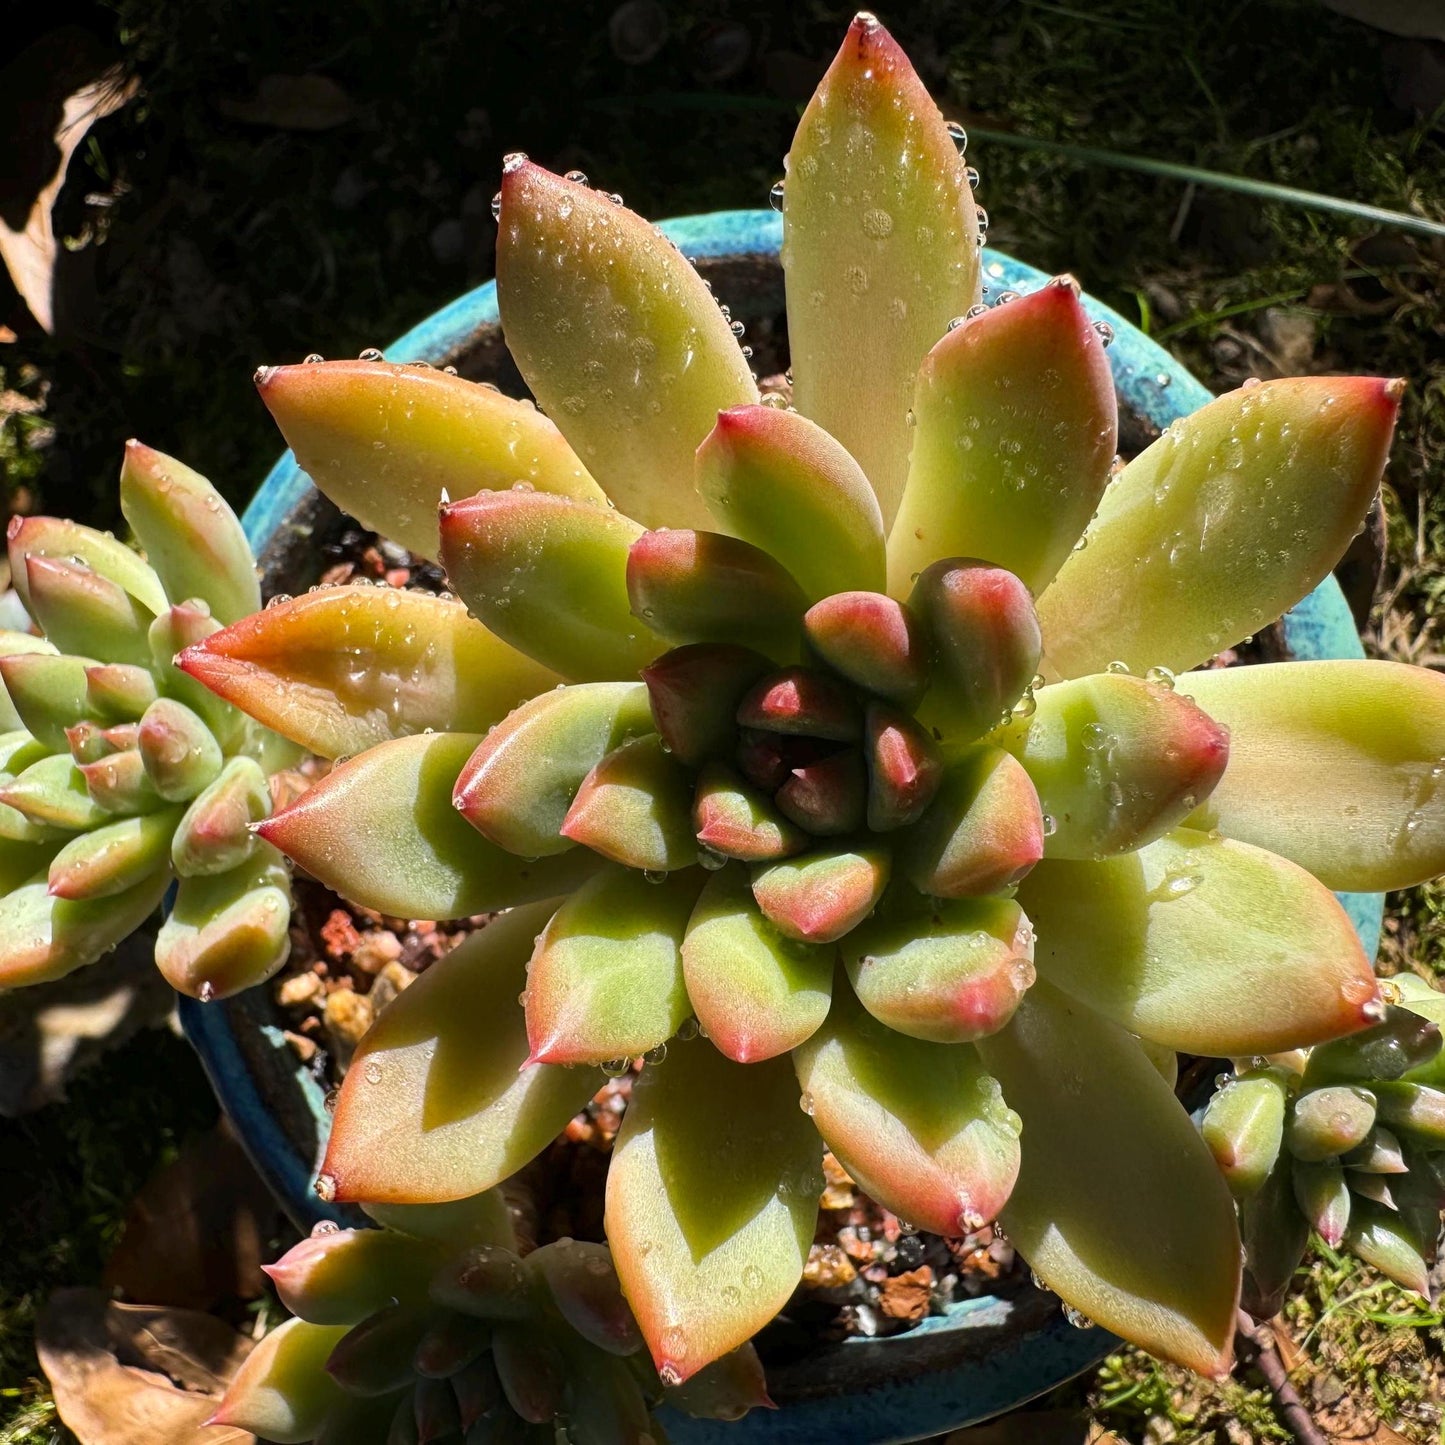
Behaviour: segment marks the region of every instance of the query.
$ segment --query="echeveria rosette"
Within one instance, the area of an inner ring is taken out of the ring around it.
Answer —
[[[783,215],[796,411],[760,402],[728,317],[670,241],[613,200],[510,156],[499,201],[498,296],[507,341],[537,407],[424,368],[348,362],[265,369],[260,390],[307,471],[367,523],[432,546],[421,512],[440,504],[435,547],[461,600],[326,588],[203,641],[183,665],[254,716],[344,764],[261,831],[301,865],[361,904],[410,917],[507,910],[399,998],[366,1038],[342,1089],[320,1187],[335,1198],[436,1202],[489,1188],[539,1152],[594,1091],[593,1065],[646,1055],[608,1178],[607,1227],[623,1286],[661,1373],[678,1381],[738,1345],[773,1315],[796,1285],[812,1238],[824,1142],[881,1203],[924,1228],[955,1235],[996,1216],[1039,1274],[1078,1310],[1152,1350],[1208,1372],[1227,1366],[1239,1287],[1239,1235],[1228,1190],[1156,1061],[1175,1050],[1232,1056],[1317,1044],[1366,1026],[1382,1007],[1369,962],[1330,886],[1382,888],[1420,881],[1445,867],[1445,703],[1438,678],[1383,663],[1286,664],[1173,677],[1270,622],[1329,573],[1378,488],[1399,386],[1369,379],[1280,380],[1221,397],[1115,473],[1116,406],[1103,346],[1069,279],[979,311],[974,204],[954,139],[885,30],[860,16],[804,117],[789,160]]]
[[[561,1426],[581,1445],[610,1445],[664,1438],[651,1413],[663,1401],[692,1415],[731,1420],[769,1402],[757,1354],[745,1344],[679,1389],[665,1390],[646,1354],[605,1245],[563,1239],[521,1254],[503,1197],[492,1191],[439,1206],[370,1206],[377,1228],[343,1229],[324,1223],[266,1271],[293,1317],[263,1338],[233,1379],[210,1423],[248,1431],[279,1445],[308,1441],[321,1445],[423,1445],[430,1441],[553,1442]]]
[[[7,558],[15,592],[41,633],[5,632],[0,642],[0,989],[47,982],[96,961],[147,920],[178,879],[176,899],[156,942],[156,963],[174,988],[203,999],[224,997],[261,981],[284,963],[289,944],[289,871],[281,855],[251,831],[272,809],[265,766],[293,749],[174,667],[176,652],[256,611],[261,599],[254,565],[241,525],[209,481],[174,459],[131,441],[119,478],[121,506],[145,556],[106,533],[51,516],[12,519]]]
[[[1348,1249],[1402,1286],[1428,1297],[1445,1202],[1445,996],[1413,974],[1403,974],[1381,985],[1389,1005],[1382,1020],[1361,1032],[1314,1048],[1241,1061],[1238,1071],[1224,1081],[1203,1116],[1202,1133],[1238,1201],[1246,1252],[1246,1305],[1261,1318],[1276,1313],[1313,1229],[1330,1247]]]

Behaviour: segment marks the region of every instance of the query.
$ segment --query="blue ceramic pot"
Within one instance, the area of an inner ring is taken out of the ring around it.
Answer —
[[[681,1445],[871,1445],[920,1439],[990,1417],[1051,1388],[1094,1364],[1120,1342],[1102,1329],[1069,1327],[1052,1297],[1030,1290],[1011,1300],[987,1297],[966,1301],[901,1336],[821,1345],[793,1362],[769,1366],[769,1384],[780,1409],[751,1412],[741,1423],[722,1425],[662,1412],[669,1438]],[[223,1106],[262,1173],[298,1226],[341,1216],[321,1204],[310,1188],[328,1128],[321,1086],[287,1046],[264,988],[209,1007],[182,998],[180,1016]],[[744,291],[772,291],[774,310],[780,310],[781,217],[769,211],[736,211],[663,221],[660,228],[708,271],[753,332],[753,319],[725,282],[733,277]],[[272,591],[299,591],[315,580],[319,569],[311,534],[325,508],[288,452],[269,473],[244,516],[245,529],[265,568]],[[1111,309],[1085,296],[1089,315],[1114,327],[1115,340],[1108,351],[1123,417],[1144,437],[1209,401],[1211,394],[1172,357]],[[503,367],[495,284],[487,283],[440,310],[385,350],[388,360],[459,364],[466,375]],[[1341,590],[1331,576],[1284,618],[1285,645],[1298,658],[1361,657],[1363,652]],[[1034,290],[1047,279],[1043,273],[992,250],[985,253],[984,284],[990,292]],[[1341,895],[1371,955],[1378,945],[1383,906],[1381,894]]]

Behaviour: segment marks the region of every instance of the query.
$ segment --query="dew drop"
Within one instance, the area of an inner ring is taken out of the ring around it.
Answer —
[[[568,170],[564,175],[564,179],[583,186],[589,185],[589,179],[586,173],[579,169]]]
[[[1107,673],[1119,675],[1129,675],[1131,670],[1129,666],[1126,662],[1119,660],[1114,660],[1109,663],[1106,668]]]
[[[1157,665],[1147,669],[1144,675],[1145,681],[1171,691],[1175,688],[1176,677],[1172,670],[1162,665]]]
[[[644,869],[643,876],[646,881],[652,884],[659,885],[665,882],[669,876],[667,870]]]
[[[1088,1329],[1093,1328],[1093,1321],[1081,1311],[1066,1302],[1063,1306],[1064,1316],[1069,1325],[1077,1329]]]
[[[323,1202],[330,1203],[335,1201],[337,1194],[337,1183],[334,1177],[328,1173],[320,1173],[316,1179],[313,1187],[316,1194]]]
[[[744,1287],[751,1292],[756,1292],[762,1287],[764,1280],[763,1272],[756,1264],[749,1264],[743,1271],[742,1280]]]
[[[658,1044],[651,1049],[647,1050],[643,1056],[645,1062],[649,1064],[661,1064],[667,1057],[667,1045],[665,1041]]]
[[[602,1071],[608,1078],[621,1078],[630,1071],[630,1060],[626,1058],[618,1058],[605,1061],[601,1064]]]
[[[680,1024],[676,1032],[676,1038],[681,1041],[689,1041],[697,1037],[699,1030],[699,1025],[695,1018],[689,1017]]]
[[[810,1091],[805,1090],[800,1097],[799,1106],[802,1111],[811,1117],[814,1113],[815,1108],[815,1104],[813,1096]]]
[[[1115,330],[1109,322],[1103,320],[1094,323],[1094,329],[1106,349],[1115,339]]]
[[[328,1236],[342,1232],[340,1225],[332,1220],[321,1220],[314,1225],[310,1232],[310,1237],[315,1238]]]
[[[503,174],[511,174],[527,163],[528,157],[526,153],[521,151],[515,151],[504,155],[502,163]]]
[[[374,1085],[381,1082],[383,1075],[382,1065],[375,1061],[371,1061],[366,1066],[364,1075],[367,1082]]]
[[[359,354],[358,359],[367,362],[379,362],[383,360],[383,352],[379,349],[374,347],[370,347],[362,350]]]
[[[1053,816],[1049,814],[1042,814],[1042,832],[1044,837],[1049,837],[1054,835],[1057,831],[1057,823]]]
[[[980,176],[979,171],[974,167],[970,166],[965,168],[965,178],[971,190],[976,189],[980,182]]]
[[[215,996],[215,990],[213,984],[209,981],[203,981],[199,987],[198,996],[199,1001],[203,1003],[208,1003],[214,1000]]]
[[[304,357],[303,364],[309,365],[322,364],[325,359],[321,354],[312,352]]]
[[[784,207],[785,183],[784,179],[778,179],[772,186],[769,193],[769,202],[773,211],[781,213]]]
[[[966,129],[960,122],[951,121],[946,124],[946,130],[957,151],[961,155],[965,153],[968,142],[968,137]]]

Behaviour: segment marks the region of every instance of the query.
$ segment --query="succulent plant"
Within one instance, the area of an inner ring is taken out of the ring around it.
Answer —
[[[579,1445],[646,1445],[666,1439],[651,1413],[662,1401],[693,1415],[735,1420],[755,1406],[770,1405],[753,1346],[743,1345],[680,1388],[665,1389],[650,1363],[605,1245],[562,1239],[520,1255],[507,1206],[496,1190],[441,1206],[370,1206],[379,1228],[343,1229],[325,1222],[266,1271],[294,1317],[267,1335],[237,1373],[212,1420],[282,1444],[314,1440],[319,1445],[496,1445],[567,1438]]]
[[[180,887],[156,943],[156,962],[174,988],[203,999],[231,994],[266,978],[287,956],[290,901],[286,860],[251,829],[272,810],[265,763],[295,751],[174,666],[175,653],[255,611],[261,600],[254,564],[239,522],[209,481],[173,459],[131,441],[119,478],[122,509],[147,557],[105,533],[54,517],[14,518],[9,526],[9,567],[17,597],[40,630],[0,634],[0,988],[45,982],[97,960],[151,917],[176,878]]]
[[[1445,996],[1413,974],[1403,974],[1381,985],[1389,1004],[1382,1020],[1365,1030],[1312,1049],[1247,1061],[1215,1094],[1202,1120],[1203,1134],[1239,1203],[1245,1249],[1245,1303],[1260,1318],[1276,1313],[1313,1229],[1330,1247],[1344,1247],[1404,1287],[1429,1297],[1429,1267],[1435,1260],[1445,1196]]]
[[[370,588],[320,588],[202,640],[179,665],[262,722],[340,764],[319,786],[259,826],[266,839],[347,898],[390,914],[441,918],[506,910],[394,1002],[364,1041],[342,1089],[318,1189],[325,1198],[437,1202],[489,1188],[535,1156],[609,1073],[645,1056],[610,1167],[605,1222],[622,1285],[663,1380],[677,1383],[736,1347],[780,1310],[797,1284],[814,1230],[823,1143],[881,1204],[925,1229],[955,1235],[997,1216],[1033,1270],[1078,1311],[1158,1353],[1211,1373],[1227,1368],[1241,1275],[1233,1200],[1173,1089],[1175,1051],[1232,1057],[1318,1044],[1369,1025],[1383,1007],[1368,957],[1332,889],[1374,890],[1420,882],[1445,868],[1445,682],[1407,666],[1347,661],[1193,670],[1279,616],[1325,577],[1361,524],[1385,463],[1402,384],[1366,378],[1274,380],[1219,398],[1120,467],[1106,342],[1069,279],[980,305],[980,221],[956,136],[880,23],[861,14],[801,120],[782,197],[792,392],[761,398],[735,323],[672,242],[613,198],[510,155],[498,200],[498,297],[506,341],[536,404],[437,370],[366,360],[262,368],[258,389],[304,469],[360,522],[444,563],[457,600]]]

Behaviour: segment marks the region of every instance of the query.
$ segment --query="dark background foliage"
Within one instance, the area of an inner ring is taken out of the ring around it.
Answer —
[[[74,156],[57,207],[56,334],[43,333],[0,272],[0,455],[7,505],[116,524],[113,488],[122,440],[134,434],[204,470],[240,506],[279,449],[249,380],[256,365],[380,346],[492,270],[491,203],[504,151],[521,148],[556,170],[578,167],[648,216],[765,205],[801,107],[838,43],[850,11],[824,0],[570,0],[566,3],[484,0],[12,0],[0,22],[0,217],[23,216],[40,159],[3,139],[41,128],[65,94],[54,56],[111,58],[140,85],[133,101],[96,125]],[[969,126],[994,245],[1080,281],[1176,350],[1216,389],[1253,375],[1352,369],[1409,375],[1412,387],[1391,472],[1391,554],[1368,638],[1385,654],[1429,662],[1443,577],[1438,469],[1445,442],[1441,240],[1038,149],[1035,140],[1176,161],[1442,219],[1445,46],[1379,31],[1308,0],[919,0],[882,13],[949,114]],[[18,1407],[33,1396],[29,1320],[49,1288],[93,1280],[138,1182],[213,1110],[197,1066],[177,1040],[152,1033],[105,1061],[59,1104],[22,1123],[0,1123],[0,1383]],[[1438,958],[1442,908],[1433,890],[1401,897],[1392,913],[1392,958],[1426,965]],[[6,1440],[47,1438],[44,1410],[29,1415]]]

